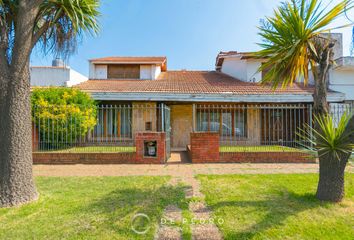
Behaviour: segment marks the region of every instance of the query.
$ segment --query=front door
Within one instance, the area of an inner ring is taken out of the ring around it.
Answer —
[[[193,108],[191,104],[189,105],[171,105],[171,123],[172,129],[171,136],[172,146],[173,150],[186,150],[186,146],[191,143],[190,142],[190,133],[192,132],[193,120],[192,113],[193,115]]]

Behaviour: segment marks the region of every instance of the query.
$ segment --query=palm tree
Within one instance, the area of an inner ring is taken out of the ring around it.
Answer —
[[[292,84],[299,79],[303,80],[305,85],[308,83],[309,75],[312,74],[315,87],[313,96],[314,102],[313,110],[315,115],[328,115],[327,90],[327,81],[329,71],[333,64],[333,47],[337,42],[331,38],[329,25],[338,17],[344,14],[346,10],[352,7],[353,2],[350,0],[343,0],[330,9],[318,0],[292,0],[289,2],[284,3],[274,11],[274,16],[266,18],[265,22],[260,28],[260,36],[265,40],[259,44],[263,49],[256,54],[260,57],[268,60],[260,67],[259,71],[268,71],[263,80],[263,84],[271,84],[275,88],[279,86],[286,87]],[[321,200],[336,201],[341,201],[343,194],[343,188],[337,188],[342,181],[343,172],[348,161],[348,155],[342,154],[338,165],[333,162],[339,160],[328,156],[326,154],[319,157],[320,163],[320,178],[317,191],[317,198]],[[320,131],[319,123],[315,121],[315,129]]]
[[[77,42],[86,31],[93,34],[98,32],[97,18],[99,14],[99,0],[0,0],[0,130],[0,208],[22,204],[36,199],[38,195],[33,181],[32,168],[31,123],[30,92],[29,59],[34,46],[44,49],[45,53],[52,52],[56,54],[63,54],[67,56],[74,51]]]

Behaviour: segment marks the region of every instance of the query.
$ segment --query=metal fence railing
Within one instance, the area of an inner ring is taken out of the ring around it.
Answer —
[[[220,152],[237,152],[260,151],[264,152],[281,151],[296,151],[299,149],[311,148],[311,142],[303,139],[298,135],[299,131],[303,130],[307,124],[312,126],[313,120],[312,104],[256,104],[252,105],[248,104],[195,104],[193,108],[194,113],[193,128],[195,132],[217,132],[220,136]],[[335,121],[338,121],[343,114],[347,111],[351,112],[351,104],[331,104],[330,111]]]
[[[33,106],[32,111],[33,126],[32,130],[33,148],[34,151],[80,152],[84,153],[89,152],[135,152],[135,145],[134,140],[136,132],[150,131],[161,132],[165,131],[164,120],[167,106],[160,104],[124,104],[122,105],[102,105],[94,107],[90,107],[77,105],[57,106]]]

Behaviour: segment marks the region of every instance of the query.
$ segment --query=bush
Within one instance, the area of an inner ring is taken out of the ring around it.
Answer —
[[[86,137],[88,131],[92,129],[96,124],[96,116],[97,114],[95,101],[87,94],[77,89],[69,88],[38,88],[33,90],[31,97],[32,110],[33,114],[33,121],[37,128],[39,135],[42,149],[54,149],[68,147],[82,138]]]

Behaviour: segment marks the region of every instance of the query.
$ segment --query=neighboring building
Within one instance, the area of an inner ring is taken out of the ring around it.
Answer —
[[[55,59],[57,60],[53,60],[52,66],[30,66],[31,86],[34,87],[47,87],[51,86],[70,87],[88,80],[88,78],[67,66],[59,59]]]
[[[347,101],[354,102],[354,57],[341,57],[336,60],[336,63],[334,67],[330,72],[329,81],[329,88],[334,91],[341,92],[345,94],[345,100]]]

